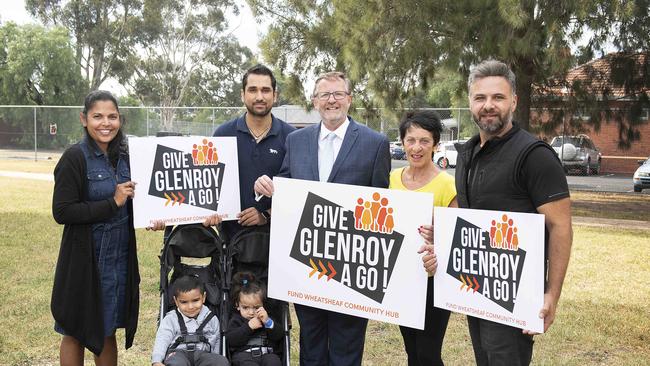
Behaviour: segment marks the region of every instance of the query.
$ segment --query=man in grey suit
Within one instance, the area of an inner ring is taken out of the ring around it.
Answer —
[[[342,72],[330,72],[318,76],[311,100],[321,116],[321,123],[293,132],[287,137],[285,157],[278,176],[308,180],[339,183],[382,188],[387,188],[389,183],[390,160],[389,143],[386,137],[354,121],[347,113],[352,102],[349,81]],[[295,307],[300,325],[300,364],[304,366],[337,365],[361,365],[367,323],[365,319],[307,306],[296,304]],[[273,182],[267,175],[257,179],[254,188],[257,193],[269,196],[273,195]]]

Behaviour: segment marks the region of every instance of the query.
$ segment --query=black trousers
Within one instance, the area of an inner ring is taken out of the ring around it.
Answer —
[[[468,316],[468,320],[469,330],[476,360],[477,366],[492,366],[511,365],[526,366],[530,364],[532,358],[533,346],[533,337],[529,335],[523,334],[521,329],[486,320]]]
[[[294,304],[300,327],[300,366],[361,366],[367,323],[367,319],[352,316],[302,305]]]
[[[423,330],[400,326],[400,331],[403,338],[409,366],[444,366],[441,356],[442,343],[445,335],[450,315],[449,311],[433,307],[433,277],[428,278],[426,302],[425,326]]]
[[[259,356],[255,356],[250,352],[238,352],[233,354],[231,359],[233,366],[281,366],[282,362],[278,354],[272,353],[264,354]]]

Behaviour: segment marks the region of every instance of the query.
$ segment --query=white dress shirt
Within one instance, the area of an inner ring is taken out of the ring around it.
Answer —
[[[320,132],[318,142],[318,159],[319,167],[323,165],[323,161],[322,157],[326,148],[325,145],[327,136],[331,133],[334,133],[336,137],[333,141],[334,155],[334,162],[341,148],[344,137],[350,123],[349,119],[347,118],[335,131],[331,131],[325,127],[321,121]],[[320,177],[322,181],[326,181],[328,177]]]

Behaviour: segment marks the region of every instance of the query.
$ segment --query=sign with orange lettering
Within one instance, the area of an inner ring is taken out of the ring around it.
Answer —
[[[134,208],[134,227],[139,228],[150,226],[154,220],[162,220],[168,225],[199,223],[214,214],[221,214],[225,220],[234,220],[240,209],[239,182],[236,137],[208,137],[192,136],[190,137],[132,137],[128,138],[132,180],[137,183],[135,196],[133,200]]]
[[[536,214],[436,207],[434,213],[434,242],[439,265],[434,278],[434,306],[539,333],[543,333],[543,321],[538,315],[543,306],[544,286],[544,215]]]
[[[423,329],[426,297],[426,275],[418,249],[425,243],[418,233],[418,226],[432,222],[432,194],[281,178],[274,179],[274,191],[272,209],[269,278],[269,297],[352,315]]]

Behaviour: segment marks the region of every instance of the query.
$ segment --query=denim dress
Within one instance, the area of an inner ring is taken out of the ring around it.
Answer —
[[[129,220],[127,206],[123,205],[114,216],[106,221],[92,224],[92,232],[97,263],[101,284],[105,336],[110,336],[115,333],[115,329],[125,327],[125,299],[129,237]],[[85,138],[80,144],[86,160],[88,184],[88,201],[99,201],[113,198],[117,184],[126,182],[130,180],[130,173],[126,154],[121,154],[115,170],[108,160],[108,156]]]

